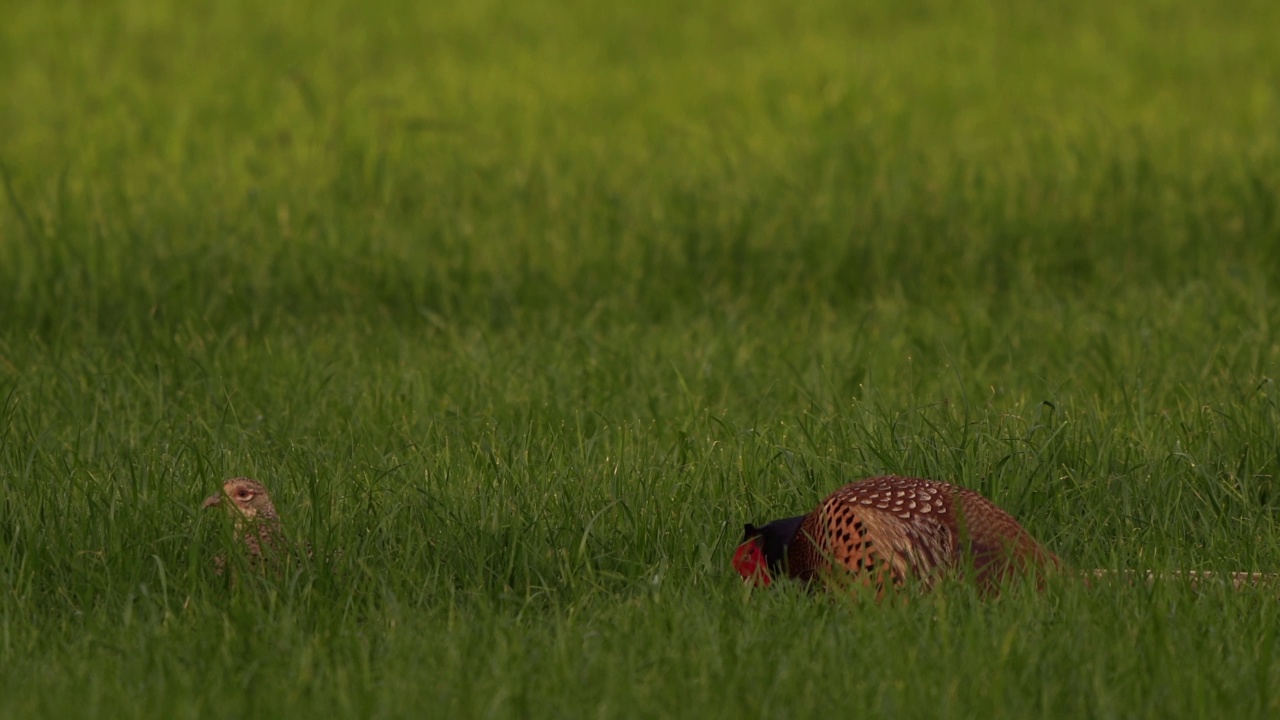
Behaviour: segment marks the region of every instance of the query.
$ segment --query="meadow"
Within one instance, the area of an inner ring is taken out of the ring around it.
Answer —
[[[1101,2],[649,2],[110,0],[55,3],[15,0],[0,32],[0,718],[607,717],[1280,717],[1280,590],[1058,581],[985,600],[960,582],[894,603],[744,587],[728,563],[744,524],[801,513],[848,480],[891,472],[946,480],[983,491],[1075,568],[1280,571],[1280,43],[1280,5],[1259,0]],[[292,536],[316,551],[283,575],[230,584],[212,565],[229,543],[225,519],[199,502],[236,474],[266,482]]]

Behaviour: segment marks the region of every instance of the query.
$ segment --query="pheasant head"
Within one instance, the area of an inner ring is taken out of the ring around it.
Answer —
[[[249,478],[239,477],[225,480],[221,492],[205,499],[202,504],[203,508],[223,507],[234,520],[237,538],[244,544],[246,553],[252,558],[260,558],[264,551],[278,550],[282,542],[280,535],[280,520],[266,489],[260,482]]]
[[[243,477],[227,479],[223,484],[221,493],[206,498],[201,506],[206,509],[217,506],[226,507],[236,520],[238,526],[253,522],[265,522],[278,523],[279,519],[266,488],[258,481]]]
[[[773,578],[787,575],[787,552],[806,516],[799,516],[775,521],[760,527],[749,524],[745,525],[743,538],[736,551],[733,560],[734,567],[745,580],[759,586],[769,587]]]

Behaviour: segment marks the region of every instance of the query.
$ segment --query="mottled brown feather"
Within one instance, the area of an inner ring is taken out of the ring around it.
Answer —
[[[1033,539],[1010,515],[974,491],[941,482],[888,475],[855,482],[832,493],[803,522],[799,533],[788,548],[788,575],[808,581],[836,567],[849,571],[862,582],[882,589],[886,584],[900,585],[909,580],[930,585],[944,573],[971,570],[980,587],[990,588],[1016,574],[1059,566],[1058,558]]]

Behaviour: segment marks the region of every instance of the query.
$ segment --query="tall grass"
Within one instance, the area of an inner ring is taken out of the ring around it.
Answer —
[[[18,3],[0,26],[0,673],[0,714],[14,717],[577,716],[1272,716],[1277,712],[1276,592],[1062,584],[982,602],[965,586],[886,605],[742,588],[727,564],[742,525],[804,511],[846,480],[889,471],[952,480],[988,494],[1076,567],[1280,571],[1277,279],[1280,257],[1277,10],[1267,3],[1011,4],[776,2],[718,4],[150,2]],[[211,561],[230,547],[221,516],[196,509],[225,477],[246,474],[266,481],[291,533],[314,551],[280,576],[228,583]]]

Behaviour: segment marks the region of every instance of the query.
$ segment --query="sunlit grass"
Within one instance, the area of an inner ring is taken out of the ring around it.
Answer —
[[[805,511],[846,480],[894,471],[974,486],[1009,510],[1074,567],[1280,571],[1276,268],[1280,266],[1277,10],[1262,2],[1221,8],[1053,3],[1035,8],[756,2],[704,6],[459,3],[167,3],[120,0],[72,7],[22,2],[0,27],[0,607],[0,714],[14,717],[579,716],[794,717],[817,716],[1273,716],[1277,711],[1276,592],[1060,583],[983,602],[964,587],[877,606],[780,587],[764,594],[741,587],[727,562],[743,525]],[[280,575],[232,584],[212,570],[228,536],[198,502],[232,474],[265,481],[293,536],[315,551]]]

